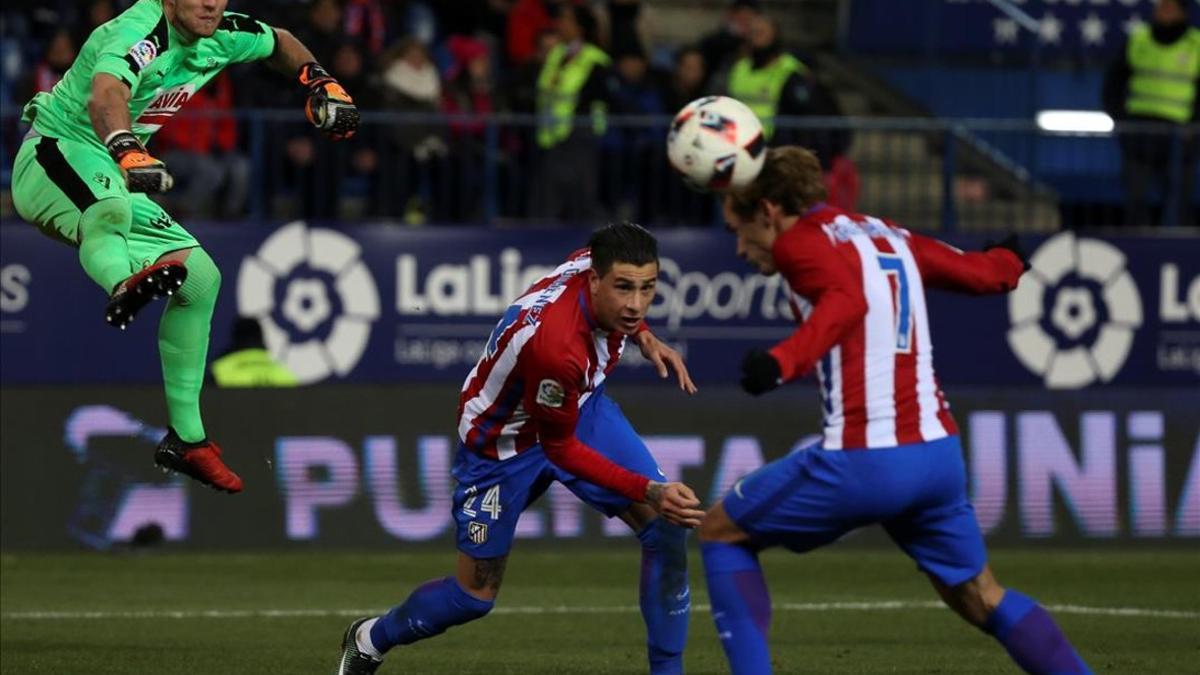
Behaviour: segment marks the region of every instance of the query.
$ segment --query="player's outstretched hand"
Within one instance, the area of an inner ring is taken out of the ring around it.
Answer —
[[[351,138],[358,129],[360,116],[353,100],[343,87],[316,62],[310,62],[300,67],[299,76],[300,84],[308,89],[308,96],[305,107],[306,116],[311,123],[334,141]]]
[[[778,362],[769,352],[759,349],[748,351],[742,363],[742,373],[741,386],[748,393],[757,396],[777,388],[782,382],[782,373]]]
[[[676,482],[661,483],[652,481],[648,485],[646,493],[646,502],[667,521],[675,525],[688,528],[694,528],[699,526],[704,516],[704,512],[700,508],[700,502],[691,488],[682,483]]]
[[[695,394],[698,390],[691,379],[683,358],[678,352],[660,340],[647,329],[637,334],[635,338],[639,345],[642,355],[653,364],[660,377],[665,379],[669,374],[669,370],[674,370],[677,376],[680,389],[689,394]]]
[[[157,193],[169,191],[173,186],[173,178],[163,162],[151,156],[140,140],[131,131],[121,130],[110,134],[105,143],[110,154],[118,164],[125,178],[127,188],[130,192],[141,193]]]
[[[1015,254],[1022,263],[1025,271],[1028,271],[1031,267],[1027,256],[1021,247],[1016,233],[1010,233],[1007,237],[999,242],[987,241],[983,248],[984,252],[997,248],[1001,248],[1006,249]]]

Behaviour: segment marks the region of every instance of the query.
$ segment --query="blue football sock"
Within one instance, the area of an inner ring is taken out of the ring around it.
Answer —
[[[394,608],[384,615],[370,628],[370,641],[381,654],[394,647],[408,644],[440,634],[449,628],[483,617],[492,609],[494,603],[476,598],[465,591],[452,576],[427,582],[413,591],[404,603]]]
[[[1005,593],[1000,603],[988,618],[985,629],[1002,644],[1016,663],[1027,672],[1039,675],[1091,675],[1091,671],[1075,650],[1047,611],[1030,598],[1010,588]]]
[[[770,599],[757,555],[747,547],[722,543],[704,543],[701,548],[713,616],[718,634],[730,665],[732,675],[768,675],[772,672],[767,639],[771,617]]]
[[[640,606],[647,629],[647,641],[651,675],[678,675],[683,673],[683,653],[687,638],[690,604],[687,567],[686,530],[668,523],[659,518],[648,524],[637,536],[642,544],[642,558],[640,588]]]

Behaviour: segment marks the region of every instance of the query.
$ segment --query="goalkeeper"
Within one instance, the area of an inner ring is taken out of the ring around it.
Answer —
[[[104,318],[110,325],[123,330],[151,300],[171,295],[159,323],[158,338],[170,427],[155,453],[155,462],[164,469],[183,473],[217,490],[240,492],[243,481],[221,461],[221,450],[206,434],[198,406],[204,376],[211,321],[220,283],[220,272],[196,239],[146,195],[168,191],[174,182],[167,166],[149,153],[144,143],[201,87],[224,68],[237,63],[264,60],[274,69],[295,76],[308,95],[305,110],[308,120],[335,141],[354,135],[360,117],[350,97],[291,33],[225,10],[228,0],[139,0],[131,8],[94,30],[69,70],[51,92],[39,93],[24,108],[23,119],[33,125],[15,156],[11,192],[17,213],[50,236],[76,248],[85,273],[109,295]]]

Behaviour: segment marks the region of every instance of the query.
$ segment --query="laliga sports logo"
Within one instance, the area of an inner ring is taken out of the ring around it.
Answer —
[[[237,291],[239,314],[258,319],[271,355],[290,369],[301,383],[317,382],[335,374],[343,377],[357,364],[368,343],[371,325],[381,312],[376,286],[366,266],[360,259],[360,245],[337,231],[318,228],[309,229],[302,221],[282,226],[262,244],[256,255],[244,259],[239,274]]]
[[[1046,387],[1054,389],[1082,388],[1096,381],[1108,382],[1121,370],[1132,345],[1135,331],[1142,323],[1141,301],[1132,277],[1125,269],[1125,256],[1114,246],[1101,240],[1075,237],[1070,231],[1049,238],[1031,257],[1031,270],[1023,276],[1018,287],[1009,297],[1010,328],[1007,341],[1025,368],[1043,377]]]

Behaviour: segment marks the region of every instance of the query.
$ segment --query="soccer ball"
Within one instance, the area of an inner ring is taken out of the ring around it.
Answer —
[[[722,96],[708,96],[693,101],[682,108],[672,121],[667,141],[668,160],[689,187],[701,192],[719,191],[746,186],[756,178],[764,162],[766,151],[761,122],[746,105],[735,99]]]

